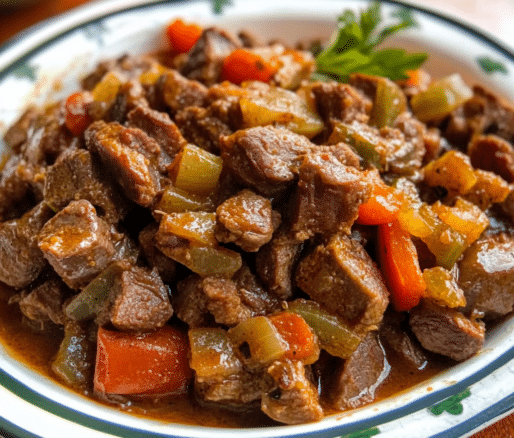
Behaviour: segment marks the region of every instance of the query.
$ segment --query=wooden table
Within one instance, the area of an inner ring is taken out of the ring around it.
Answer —
[[[14,8],[2,9],[0,6],[0,45],[19,32],[40,21],[78,6],[90,0],[43,0],[42,2],[22,8]],[[507,438],[514,437],[514,413],[478,433],[471,438]],[[18,1],[12,0],[13,5]]]

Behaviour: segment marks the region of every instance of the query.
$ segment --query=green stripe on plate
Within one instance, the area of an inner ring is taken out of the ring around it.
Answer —
[[[47,398],[24,385],[4,371],[0,369],[0,385],[25,401],[47,412],[69,421],[73,422],[84,427],[123,438],[140,438],[149,437],[153,438],[162,437],[169,437],[173,435],[164,435],[156,433],[152,433],[142,430],[125,427],[98,419],[66,407],[54,401]],[[5,427],[6,430],[23,438],[33,438],[37,436],[23,430],[4,419],[0,416],[0,427]]]

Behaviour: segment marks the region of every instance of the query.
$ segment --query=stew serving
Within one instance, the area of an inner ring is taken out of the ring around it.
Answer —
[[[313,76],[320,54],[279,43],[263,44],[244,31],[237,36],[217,27],[206,28],[176,20],[165,29],[171,49],[142,57],[127,55],[103,62],[82,80],[82,88],[62,101],[26,111],[4,136],[10,151],[0,177],[0,280],[3,284],[0,322],[5,340],[44,372],[87,396],[141,414],[178,421],[235,426],[306,423],[322,419],[327,414],[359,407],[401,390],[481,351],[487,326],[513,311],[514,302],[514,192],[514,108],[481,86],[467,86],[457,74],[434,81],[421,67],[387,78],[366,70],[345,72],[344,83],[329,67]]]

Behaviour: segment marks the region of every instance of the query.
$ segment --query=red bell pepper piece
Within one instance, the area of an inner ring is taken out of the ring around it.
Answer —
[[[269,82],[277,71],[277,67],[270,62],[266,60],[261,56],[247,49],[236,49],[225,58],[222,69],[221,79],[229,81],[235,84],[239,84],[245,81],[254,80],[265,82]]]
[[[397,311],[407,311],[418,304],[420,300],[425,294],[426,286],[419,263],[417,252],[408,232],[401,228],[400,223],[396,220],[390,223],[383,224],[379,226],[379,256],[381,269],[391,295],[391,299]]]
[[[188,355],[189,348],[188,337],[184,332],[170,326],[165,326],[155,331],[144,335],[131,333],[113,331],[100,328],[98,334],[97,354],[94,381],[95,390],[104,393],[116,394],[161,395],[185,393],[192,378],[192,371],[189,366]]]
[[[202,28],[198,25],[193,23],[187,24],[180,19],[177,19],[168,25],[165,32],[170,46],[173,51],[180,53],[187,53],[197,42],[202,32]]]

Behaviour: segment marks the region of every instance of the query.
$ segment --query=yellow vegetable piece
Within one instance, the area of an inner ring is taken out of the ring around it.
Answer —
[[[452,308],[462,307],[466,305],[466,300],[463,291],[459,288],[450,272],[442,267],[435,267],[423,270],[423,276],[427,287],[426,292],[426,297],[436,302],[441,305]]]
[[[216,223],[216,217],[215,213],[203,212],[185,212],[183,213],[173,213],[164,215],[160,223],[159,230],[160,233],[170,234],[180,238],[188,240],[192,245],[211,246],[216,246],[218,242],[215,237],[214,230]]]
[[[479,169],[475,169],[475,174],[477,181],[470,191],[465,196],[464,198],[477,205],[484,211],[488,209],[492,204],[504,202],[510,191],[508,183],[500,176],[492,172],[486,171]]]
[[[114,101],[121,85],[122,85],[122,81],[118,75],[113,72],[108,72],[102,79],[99,83],[97,83],[92,92],[93,97],[94,101],[108,103]]]
[[[454,207],[449,207],[438,202],[431,206],[432,208],[443,222],[448,225],[454,230],[462,234],[465,238],[468,245],[474,242],[487,227],[489,224],[489,220],[486,215],[479,207],[468,201],[458,198]]]
[[[185,191],[171,185],[169,185],[165,190],[161,198],[156,207],[156,209],[165,213],[179,213],[191,211],[214,211],[215,207],[213,201],[210,197],[196,195]]]
[[[227,377],[242,371],[242,364],[236,354],[234,346],[226,331],[220,328],[193,328],[188,331],[188,335],[190,343],[191,353],[190,365],[198,377]]]
[[[229,335],[237,346],[247,343],[249,347],[251,355],[250,361],[262,365],[269,364],[278,359],[284,356],[287,350],[287,345],[282,338],[276,328],[269,319],[263,316],[257,316],[244,321],[229,330]]]
[[[473,91],[463,81],[459,74],[454,74],[432,83],[425,91],[420,92],[411,98],[411,108],[416,117],[422,121],[426,121],[439,119],[447,115],[457,107],[473,96]]]
[[[477,177],[468,156],[458,151],[451,150],[424,167],[424,179],[427,184],[431,186],[441,186],[451,191],[457,192],[459,194],[466,194],[477,182]]]
[[[188,144],[179,153],[175,158],[170,168],[170,175],[174,181],[175,187],[190,193],[202,196],[208,196],[213,192],[218,182],[222,170],[223,162],[221,158],[194,145]]]
[[[264,126],[272,124],[284,126],[296,133],[312,138],[321,132],[324,128],[324,124],[321,118],[316,111],[308,106],[307,101],[298,94],[291,91],[276,87],[270,86],[267,92],[249,93],[247,96],[240,99],[240,106],[242,113],[244,123],[246,127]]]

